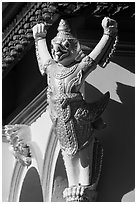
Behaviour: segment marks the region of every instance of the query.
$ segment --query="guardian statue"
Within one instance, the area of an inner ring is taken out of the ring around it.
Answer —
[[[96,69],[97,65],[104,67],[106,66],[115,48],[117,40],[117,24],[115,20],[105,17],[102,21],[102,25],[104,32],[102,38],[89,55],[84,54],[77,38],[72,35],[70,27],[67,20],[62,19],[59,24],[57,35],[51,40],[51,55],[47,48],[46,38],[47,31],[46,28],[45,23],[38,23],[32,28],[33,32],[33,36],[35,41],[37,61],[38,61],[39,69],[42,75],[47,75],[48,83],[47,99],[49,104],[50,116],[54,126],[55,134],[59,141],[68,179],[68,187],[64,190],[63,195],[67,202],[92,202],[96,200],[97,192],[97,185],[99,180],[102,164],[103,150],[101,145],[94,134],[96,129],[100,130],[106,126],[101,117],[101,115],[107,106],[109,99],[109,92],[103,95],[102,98],[97,101],[92,103],[88,103],[85,101],[80,89],[87,75]]]

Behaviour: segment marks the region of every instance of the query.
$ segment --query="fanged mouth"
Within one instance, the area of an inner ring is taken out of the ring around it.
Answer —
[[[69,50],[63,49],[59,44],[58,48],[54,49],[53,50],[53,55],[55,59],[55,60],[60,61],[62,60],[69,55]]]
[[[68,56],[69,54],[69,52],[55,52],[55,56],[57,56],[57,60],[61,61],[62,60]]]

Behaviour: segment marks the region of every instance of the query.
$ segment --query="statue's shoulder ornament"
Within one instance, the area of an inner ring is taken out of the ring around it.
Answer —
[[[97,65],[95,61],[88,55],[87,55],[81,60],[80,65],[83,70],[84,70],[89,67],[94,66],[96,66]]]

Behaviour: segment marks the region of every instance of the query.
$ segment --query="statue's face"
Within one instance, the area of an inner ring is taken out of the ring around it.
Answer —
[[[65,66],[70,65],[73,61],[74,63],[75,57],[76,57],[78,52],[77,51],[77,45],[78,41],[75,39],[69,39],[65,38],[67,39],[59,38],[54,38],[51,42],[52,47],[51,48],[52,55],[54,60],[59,63],[64,65]]]

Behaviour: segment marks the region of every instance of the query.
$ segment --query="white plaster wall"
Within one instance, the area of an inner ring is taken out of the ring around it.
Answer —
[[[13,171],[14,171],[15,159],[11,152],[10,152],[8,148],[9,148],[9,144],[3,142],[2,145],[2,200],[3,202],[7,202],[8,200],[9,193],[10,189],[10,187]]]
[[[38,166],[40,174],[42,173],[43,165],[44,158],[46,149],[47,149],[47,145],[49,140],[50,132],[52,127],[52,123],[49,116],[49,112],[47,111],[46,111],[30,126],[31,132],[31,140],[30,144],[32,155],[36,159]]]

